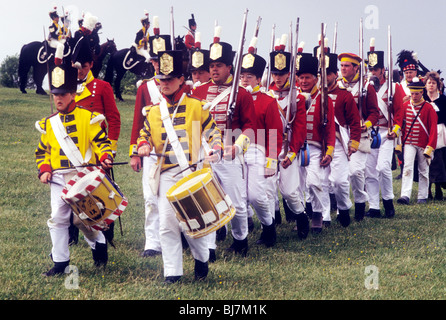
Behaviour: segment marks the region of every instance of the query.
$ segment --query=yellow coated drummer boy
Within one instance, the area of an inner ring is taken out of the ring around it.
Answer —
[[[160,103],[149,108],[143,128],[138,139],[138,156],[148,156],[154,147],[157,154],[165,153],[165,157],[159,157],[160,165],[159,185],[154,174],[152,178],[155,182],[151,184],[155,189],[154,193],[158,195],[158,206],[160,214],[160,238],[164,268],[165,283],[175,283],[183,276],[181,229],[180,224],[166,196],[167,191],[189,171],[182,171],[198,160],[203,136],[211,149],[206,152],[205,160],[214,162],[220,159],[222,152],[221,132],[217,127],[209,111],[203,108],[204,102],[189,95],[189,89],[185,84],[183,72],[181,51],[166,51],[158,53],[160,64],[160,73],[156,76],[160,81]],[[200,280],[206,278],[208,271],[209,249],[206,237],[194,239],[185,234],[195,261],[195,279]],[[157,96],[151,93],[151,97]],[[175,144],[175,140],[181,143]]]
[[[47,221],[52,242],[51,256],[55,266],[42,275],[47,276],[53,276],[64,272],[70,261],[69,243],[68,245],[71,207],[61,199],[63,187],[81,169],[77,166],[96,162],[98,158],[105,170],[111,168],[113,160],[111,147],[111,143],[106,134],[101,127],[101,122],[105,119],[101,115],[76,106],[75,99],[77,84],[77,70],[68,65],[61,64],[53,67],[49,74],[51,92],[54,98],[54,103],[58,112],[37,122],[36,127],[41,133],[39,144],[35,152],[36,162],[38,170],[38,177],[42,183],[51,185],[51,218]],[[103,232],[93,231],[84,233],[86,240],[92,250],[95,266],[105,266],[108,260],[107,245]]]

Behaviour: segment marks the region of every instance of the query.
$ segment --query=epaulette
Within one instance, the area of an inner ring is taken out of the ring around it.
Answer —
[[[52,114],[51,115],[40,120],[35,122],[35,127],[40,133],[45,134],[46,134],[46,124],[47,120],[48,120],[52,117],[59,114],[59,112],[56,112]]]
[[[105,116],[102,114],[95,112],[93,112],[92,111],[91,116],[90,124],[94,124],[99,122],[100,123],[105,120]]]
[[[146,117],[150,110],[153,106],[154,105],[149,105],[142,108],[142,114],[145,118]]]

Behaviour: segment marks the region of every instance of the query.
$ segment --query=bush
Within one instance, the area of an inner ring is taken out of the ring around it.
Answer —
[[[0,67],[0,82],[1,86],[11,88],[18,88],[19,86],[18,68],[19,62],[19,57],[17,53],[16,55],[12,56],[7,56],[3,61]]]

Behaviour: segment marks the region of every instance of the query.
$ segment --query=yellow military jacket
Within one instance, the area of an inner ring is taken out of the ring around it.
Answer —
[[[104,119],[103,115],[73,105],[73,110],[67,113],[56,113],[48,117],[36,122],[36,127],[41,133],[40,141],[35,152],[36,163],[39,171],[39,176],[44,172],[51,172],[55,170],[74,168],[72,164],[62,150],[57,140],[50,122],[51,117],[60,117],[68,135],[70,136],[84,159],[88,149],[91,147],[92,152],[92,156],[89,163],[95,164],[98,160],[102,161],[107,158],[113,159],[112,154],[111,143],[106,134],[101,127],[101,123]]]
[[[222,148],[222,144],[221,133],[208,110],[202,109],[205,102],[196,98],[186,95],[178,107],[178,111],[172,121],[173,126],[181,144],[189,164],[196,163],[199,159],[199,152],[201,145],[202,135],[208,143],[210,148],[221,152]],[[144,122],[144,126],[137,141],[138,147],[144,144],[149,144],[151,150],[154,146],[156,153],[162,154],[167,135],[161,118],[160,105],[155,105],[146,108],[146,118]],[[170,143],[168,143],[161,171],[163,171],[178,164],[178,162]],[[168,111],[172,117],[183,90],[180,90],[173,101],[168,101]]]

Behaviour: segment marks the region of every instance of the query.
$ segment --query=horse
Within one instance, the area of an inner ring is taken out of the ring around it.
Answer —
[[[36,93],[38,94],[47,95],[46,91],[42,87],[43,81],[48,71],[54,63],[54,58],[55,49],[50,48],[48,44],[44,42],[34,41],[23,46],[20,53],[18,71],[21,92],[26,94],[26,87],[28,80],[28,73],[32,66],[33,69],[33,79],[36,86]],[[116,45],[114,40],[108,40],[100,46],[99,54],[94,56],[93,73],[95,77],[97,77],[102,67],[102,62],[106,55],[116,52]],[[64,56],[66,57],[71,54],[70,44],[67,42]],[[43,54],[45,51],[45,45],[48,49],[48,53],[43,59]]]
[[[107,38],[107,40],[105,43],[101,44],[100,49],[98,55],[94,54],[93,59],[94,62],[93,66],[91,70],[95,78],[98,78],[100,72],[102,68],[104,58],[108,55],[113,55],[117,50],[116,43],[115,45],[114,39],[111,40]]]
[[[146,63],[143,58],[136,53],[132,52],[130,48],[126,48],[117,51],[111,55],[108,61],[105,75],[104,80],[110,83],[110,85],[114,88],[115,96],[119,101],[123,101],[121,90],[121,82],[126,72],[129,71],[136,75],[144,78],[148,78],[152,77],[154,73],[154,69],[151,63]],[[126,61],[130,61],[129,58],[133,59],[131,65],[127,65]],[[116,72],[116,78],[114,77]]]
[[[33,79],[36,86],[36,93],[39,94],[46,95],[47,93],[42,87],[43,80],[48,71],[52,64],[54,64],[54,59],[50,59],[54,56],[55,49],[51,50],[50,49],[49,45],[44,42],[39,41],[35,41],[24,45],[21,49],[19,59],[18,73],[20,85],[20,89],[22,93],[26,93],[26,87],[28,80],[28,73],[32,66],[33,69]],[[48,52],[47,57],[43,57],[42,54],[45,51],[41,49],[47,44]]]
[[[114,89],[115,95],[118,100],[123,101],[120,88],[122,79],[127,71],[129,71],[141,78],[145,78],[145,79],[153,77],[155,71],[151,63],[146,63],[143,58],[129,48],[125,48],[118,51],[110,57],[107,66],[106,73],[104,80],[110,83]],[[175,49],[183,51],[186,58],[187,56],[187,48],[184,43],[184,37],[179,36],[173,40],[175,40]],[[116,79],[114,77],[116,71]]]

